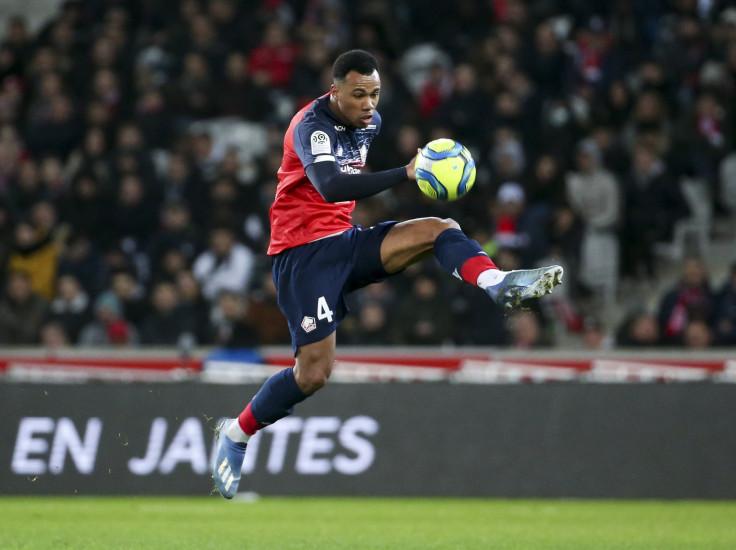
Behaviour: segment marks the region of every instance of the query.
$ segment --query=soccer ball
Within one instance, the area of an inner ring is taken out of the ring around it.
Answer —
[[[453,201],[465,195],[472,187],[475,181],[476,173],[475,163],[468,149],[461,144],[451,139],[441,138],[429,142],[416,157],[415,166],[415,173],[417,184],[423,193],[433,199],[447,201]]]

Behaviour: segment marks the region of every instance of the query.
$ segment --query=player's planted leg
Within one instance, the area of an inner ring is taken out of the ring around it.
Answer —
[[[237,492],[248,439],[259,430],[293,413],[293,407],[323,387],[330,375],[334,361],[335,341],[335,334],[333,333],[321,341],[298,347],[295,367],[285,369],[270,377],[237,418],[225,420],[217,430],[216,441],[217,455],[212,467],[212,474],[217,490],[226,498],[231,499]]]

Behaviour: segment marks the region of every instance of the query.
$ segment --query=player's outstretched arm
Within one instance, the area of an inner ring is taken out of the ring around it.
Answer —
[[[309,165],[306,169],[307,176],[317,190],[327,202],[340,202],[360,199],[374,195],[408,179],[414,179],[414,162],[412,161],[409,165],[402,167],[374,173],[362,174],[344,174],[339,171],[337,164],[330,162],[319,162]]]

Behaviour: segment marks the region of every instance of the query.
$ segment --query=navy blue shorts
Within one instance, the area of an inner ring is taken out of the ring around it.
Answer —
[[[344,295],[369,284],[380,281],[388,277],[380,258],[380,247],[387,233],[398,222],[392,221],[382,223],[366,229],[357,226],[340,234],[286,250],[272,258],[272,274],[278,293],[278,304],[288,320],[295,354],[298,347],[321,340],[333,333],[348,311]]]

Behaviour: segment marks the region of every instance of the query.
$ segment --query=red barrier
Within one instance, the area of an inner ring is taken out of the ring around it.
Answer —
[[[478,349],[412,348],[345,348],[338,351],[334,375],[335,381],[374,380],[435,380],[444,379],[467,383],[502,383],[571,380],[592,382],[669,381],[691,381],[712,380],[722,382],[736,382],[736,353],[723,352],[691,353],[670,351],[652,352],[612,352],[601,354],[549,351],[516,352]],[[17,350],[0,352],[0,371],[21,378],[42,379],[46,376],[63,376],[120,379],[171,379],[196,378],[204,371],[213,371],[227,364],[231,371],[244,370],[254,365],[218,359],[208,362],[208,350],[196,350],[191,356],[181,357],[174,348],[167,350],[76,350],[55,354],[37,350]],[[270,367],[285,367],[295,364],[290,348],[278,347],[262,349],[266,369],[260,368],[267,376]]]

